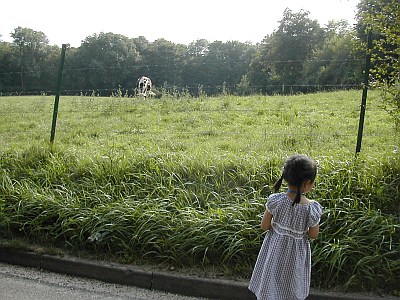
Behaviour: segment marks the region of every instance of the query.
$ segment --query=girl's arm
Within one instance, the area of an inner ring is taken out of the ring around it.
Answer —
[[[272,219],[273,215],[268,211],[265,211],[260,225],[261,229],[264,229],[262,230],[266,231],[272,228]]]
[[[308,235],[310,239],[316,239],[319,233],[319,225],[317,225],[313,227],[310,227],[308,231]]]

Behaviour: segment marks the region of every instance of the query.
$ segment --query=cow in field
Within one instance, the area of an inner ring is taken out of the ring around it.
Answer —
[[[143,76],[137,80],[136,87],[137,94],[141,95],[145,98],[148,96],[154,96],[155,94],[155,93],[151,91],[152,87],[152,83],[150,79],[150,78]]]

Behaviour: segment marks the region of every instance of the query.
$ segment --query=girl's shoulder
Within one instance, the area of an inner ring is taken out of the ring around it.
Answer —
[[[322,205],[318,202],[314,200],[309,200],[309,204],[311,212],[317,215],[321,215],[323,211],[323,209]]]
[[[319,224],[321,216],[323,213],[323,207],[318,202],[314,200],[310,200],[310,204],[309,205],[310,209],[309,212],[309,216],[307,224],[307,227],[313,227]]]
[[[318,201],[310,199],[306,199],[308,200],[310,205],[314,206],[318,206],[316,207],[321,206],[322,207],[320,203]]]
[[[281,192],[283,193],[277,193],[271,194],[268,198],[268,202],[277,202],[283,200],[281,199],[286,199],[288,198],[286,194],[287,193]]]
[[[272,213],[279,205],[285,199],[287,199],[287,197],[285,193],[273,193],[275,194],[271,194],[268,198],[266,205],[267,210],[271,212]]]

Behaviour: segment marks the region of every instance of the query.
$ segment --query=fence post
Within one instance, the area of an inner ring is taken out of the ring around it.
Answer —
[[[61,55],[59,69],[57,83],[55,99],[53,114],[52,125],[51,132],[50,143],[53,144],[55,135],[56,124],[57,120],[58,109],[60,94],[62,78],[65,56],[66,48],[66,44],[62,44]]]
[[[356,149],[356,154],[360,153],[363,133],[364,122],[366,106],[367,93],[369,85],[369,75],[371,59],[372,39],[372,35],[371,30],[368,31],[367,40],[367,49],[365,65],[364,77],[363,84],[363,89],[361,107],[359,123],[358,134]]]

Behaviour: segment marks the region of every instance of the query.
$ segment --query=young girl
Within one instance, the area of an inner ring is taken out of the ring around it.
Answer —
[[[319,231],[319,223],[322,212],[322,207],[318,202],[308,199],[304,194],[312,190],[317,171],[316,164],[309,156],[295,154],[290,157],[285,163],[282,176],[274,185],[275,194],[270,195],[266,204],[266,210],[261,222],[261,228],[269,231],[265,237],[255,265],[249,286],[250,291],[254,293],[258,300],[265,299],[305,299],[309,293],[311,273],[311,249],[307,236],[311,239],[317,238]],[[277,193],[281,186],[283,178],[287,182],[288,186],[287,192]]]

